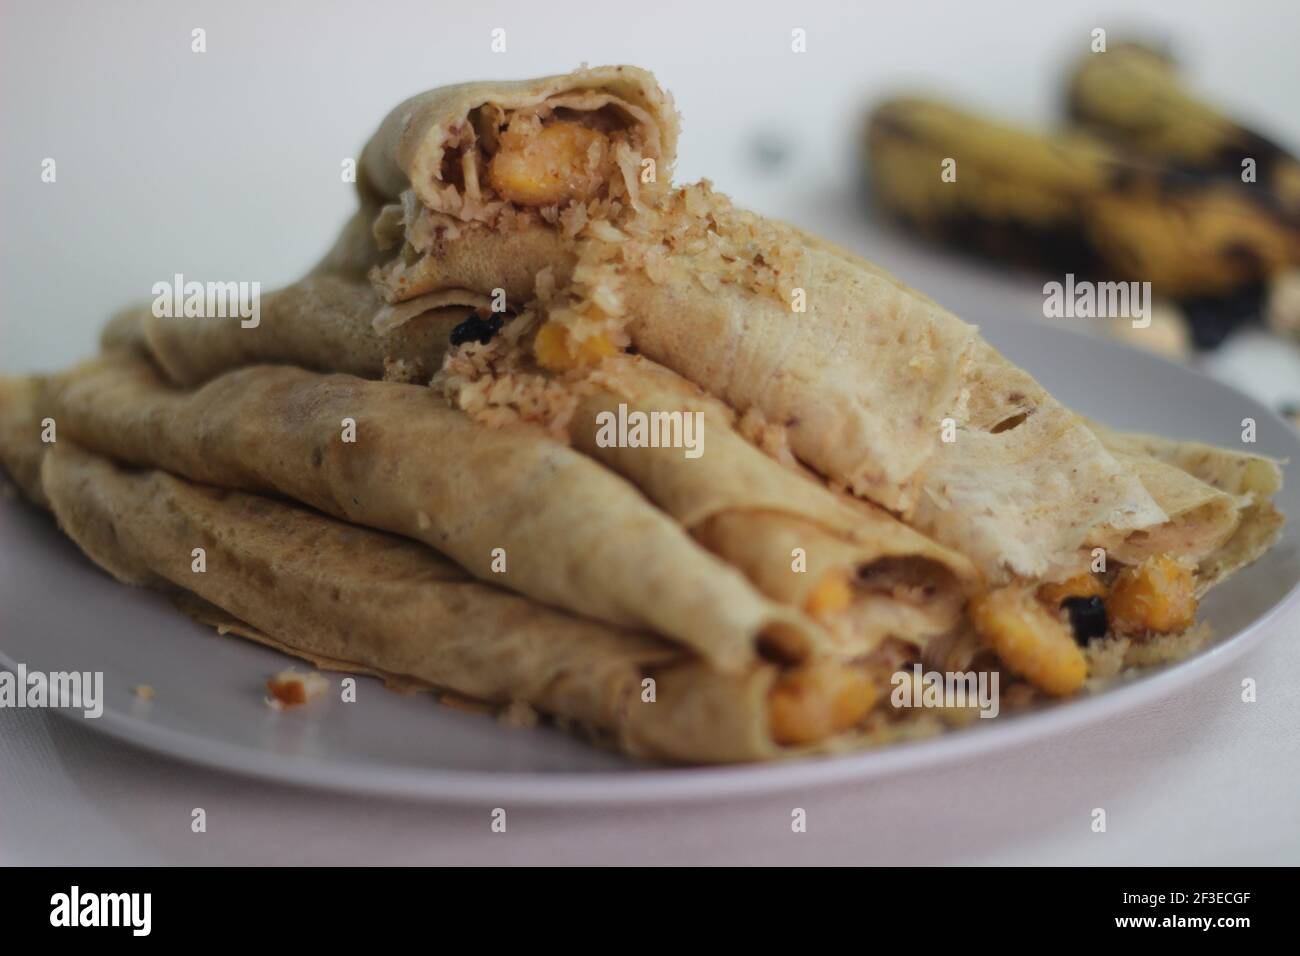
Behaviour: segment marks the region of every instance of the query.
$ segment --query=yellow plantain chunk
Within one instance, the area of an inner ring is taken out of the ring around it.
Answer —
[[[534,354],[538,364],[549,371],[562,372],[595,364],[615,353],[616,349],[604,335],[598,334],[575,342],[565,326],[556,322],[548,322],[538,330],[534,346]]]
[[[603,182],[602,162],[607,153],[607,139],[603,134],[573,122],[557,122],[539,129],[507,130],[501,136],[500,148],[490,161],[488,172],[489,184],[501,198],[524,206],[543,206],[563,203],[575,199],[585,200],[594,196]]]
[[[1198,604],[1195,594],[1195,583],[1191,569],[1168,555],[1156,555],[1136,566],[1122,569],[1116,579],[1106,606],[1112,628],[1116,633],[1131,635],[1153,633],[1162,634],[1184,630],[1194,623]]]
[[[1091,573],[1081,573],[1063,581],[1046,583],[1039,586],[1037,593],[1039,600],[1055,609],[1068,598],[1106,597],[1106,589],[1104,583]]]
[[[876,689],[869,675],[863,670],[823,662],[783,673],[769,692],[769,726],[773,739],[781,745],[800,745],[814,743],[853,726],[863,718],[875,703]]]
[[[833,572],[822,577],[813,588],[805,600],[805,611],[811,615],[815,616],[842,611],[848,608],[852,600],[852,589],[846,574],[838,572]]]
[[[1087,677],[1087,662],[1066,624],[1035,598],[1028,588],[1012,585],[989,592],[973,600],[970,609],[972,623],[977,633],[1011,671],[1024,677],[1041,690],[1057,696],[1066,696],[1078,690]]]

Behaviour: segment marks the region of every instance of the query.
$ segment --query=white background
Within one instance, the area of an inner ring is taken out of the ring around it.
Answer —
[[[856,148],[866,107],[888,92],[919,88],[1023,121],[1050,121],[1059,104],[1061,75],[1100,25],[1115,39],[1129,26],[1170,38],[1200,87],[1284,141],[1300,142],[1299,3],[1273,2],[1083,4],[1070,2],[692,3],[292,2],[6,2],[0,24],[0,372],[59,367],[92,352],[99,325],[114,308],[149,297],[151,284],[181,271],[189,278],[257,280],[267,289],[292,280],[323,252],[353,203],[339,172],[392,105],[411,93],[447,82],[561,72],[582,63],[634,63],[651,68],[674,94],[685,123],[677,178],[708,176],[742,203],[824,233],[872,257],[953,308],[1041,309],[1040,284],[922,249],[870,219],[859,206]],[[0,711],[0,859],[10,862],[919,862],[1300,862],[1297,621],[1291,620],[1264,649],[1165,705],[1002,757],[882,783],[713,807],[517,814],[506,836],[488,835],[487,808],[443,808],[347,799],[230,779],[104,743],[83,729],[39,713]],[[755,141],[776,137],[791,151],[779,170],[766,170],[755,160]],[[1242,675],[1260,680],[1261,701],[1248,707],[1236,696]],[[1096,805],[1109,809],[1110,833],[1091,834],[1088,813]],[[810,833],[789,833],[790,806],[809,809]],[[189,808],[209,809],[209,834],[189,833]],[[507,29],[508,53],[489,52],[493,27]],[[789,52],[793,27],[808,31],[808,53]],[[189,52],[193,27],[207,29],[207,53]],[[58,183],[39,181],[46,156],[58,161]]]

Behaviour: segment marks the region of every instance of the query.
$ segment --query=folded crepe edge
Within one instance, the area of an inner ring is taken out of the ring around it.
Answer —
[[[0,463],[25,497],[38,507],[49,508],[40,480],[41,461],[48,446],[41,438],[41,414],[46,386],[47,377],[40,375],[0,376]]]
[[[1193,440],[1179,440],[1143,433],[1121,431],[1091,420],[1088,424],[1108,447],[1132,458],[1145,458],[1167,473],[1186,476],[1184,483],[1201,490],[1202,502],[1186,514],[1186,521],[1211,520],[1214,512],[1203,510],[1211,507],[1221,512],[1231,507],[1234,513],[1229,526],[1213,534],[1213,540],[1196,556],[1198,597],[1261,557],[1279,538],[1286,518],[1272,500],[1283,485],[1285,460],[1228,449]],[[1158,501],[1164,492],[1158,483],[1151,491]]]

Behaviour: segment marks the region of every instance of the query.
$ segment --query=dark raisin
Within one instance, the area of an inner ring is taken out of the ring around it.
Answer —
[[[1076,642],[1083,645],[1092,638],[1104,636],[1108,630],[1108,618],[1104,600],[1096,595],[1089,597],[1071,597],[1061,601],[1061,607],[1067,612]]]
[[[504,321],[502,314],[494,314],[487,318],[474,314],[453,328],[450,334],[450,344],[455,347],[471,341],[475,341],[481,344],[487,344],[502,328]]]

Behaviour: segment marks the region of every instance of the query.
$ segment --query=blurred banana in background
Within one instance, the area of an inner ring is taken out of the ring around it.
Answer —
[[[972,250],[1045,268],[1130,281],[1151,281],[1155,294],[1177,299],[1229,296],[1256,285],[1285,268],[1300,263],[1300,226],[1229,178],[1148,161],[1080,131],[1047,137],[929,100],[906,98],[883,102],[870,117],[866,141],[876,194],[885,208],[922,234]],[[940,176],[945,160],[955,161],[951,182]]]
[[[1067,113],[1074,122],[1139,154],[1164,163],[1241,179],[1244,161],[1253,160],[1257,182],[1265,187],[1265,201],[1277,202],[1288,216],[1300,216],[1300,160],[1264,135],[1242,125],[1192,94],[1183,84],[1177,65],[1167,54],[1136,42],[1113,46],[1103,55],[1086,55],[1068,80]]]
[[[1174,166],[1240,180],[1248,174],[1258,202],[1275,206],[1276,212],[1294,226],[1300,219],[1300,159],[1270,138],[1242,124],[1195,95],[1184,84],[1176,62],[1164,52],[1142,44],[1129,42],[1112,47],[1104,56],[1084,56],[1068,80],[1067,113],[1075,123],[1146,158]],[[1300,338],[1300,272],[1273,272],[1265,310],[1269,324],[1278,331]]]
[[[879,104],[867,123],[866,150],[875,192],[885,210],[925,237],[998,259],[1088,278],[1151,282],[1154,295],[1175,302],[1196,346],[1215,347],[1236,325],[1259,316],[1271,280],[1290,285],[1274,289],[1275,312],[1296,315],[1295,271],[1300,264],[1300,165],[1279,147],[1231,122],[1182,91],[1169,61],[1146,48],[1128,44],[1088,57],[1070,78],[1070,114],[1087,121],[1054,135],[1021,128],[929,99],[899,98]],[[1257,181],[1243,182],[1241,164],[1247,145],[1255,151]],[[1179,337],[1166,335],[1157,340],[1167,345]]]

